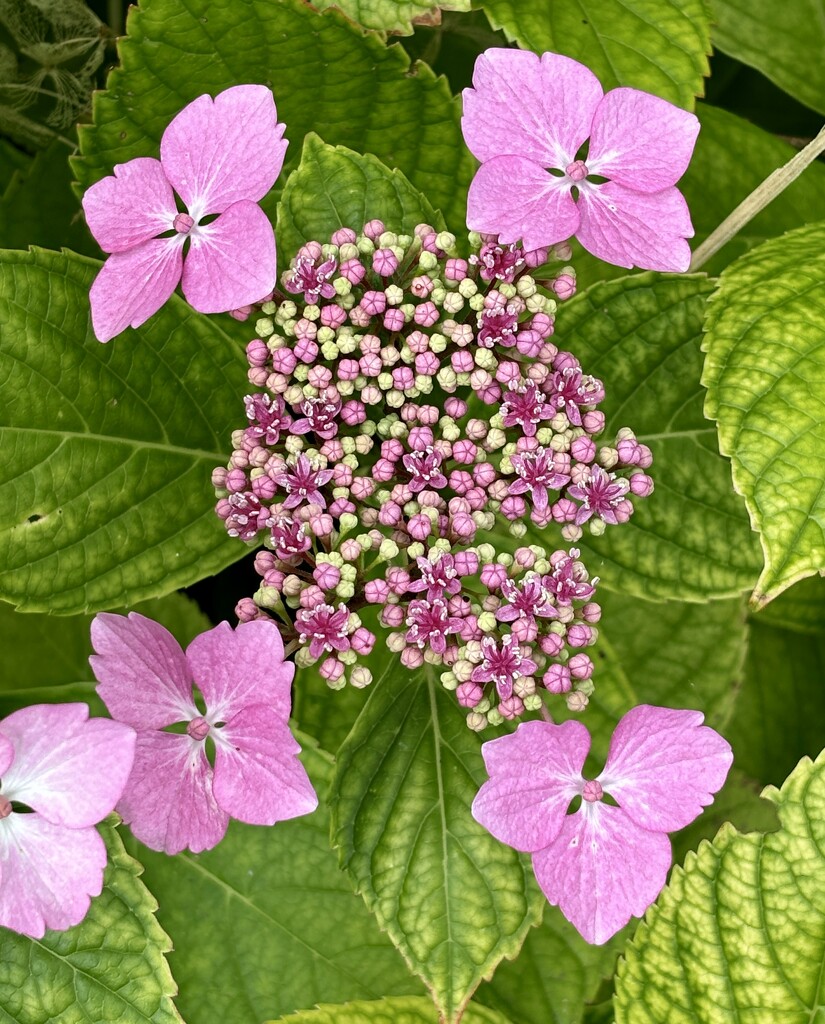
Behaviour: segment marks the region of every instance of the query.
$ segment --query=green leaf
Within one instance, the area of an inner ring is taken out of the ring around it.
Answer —
[[[204,92],[214,94],[236,84],[258,82],[271,85],[291,143],[279,187],[299,159],[303,136],[314,130],[330,144],[373,153],[390,166],[397,167],[443,211],[448,223],[459,230],[465,222],[466,191],[475,163],[461,140],[459,103],[450,94],[448,83],[423,64],[412,65],[399,44],[387,48],[376,35],[365,35],[335,10],[320,15],[298,0],[195,0],[183,5],[174,0],[147,0],[129,12],[126,38],[119,43],[122,66],[110,73],[107,90],[95,95],[93,125],[80,128],[81,159],[74,164],[77,177],[84,188],[112,170],[113,165],[138,156],[157,156],[160,138],[168,122],[188,102]],[[274,221],[277,190],[263,204]]]
[[[4,1020],[30,1024],[85,1024],[92,1021],[115,1021],[126,1024],[182,1024],[171,998],[177,990],[164,956],[172,946],[155,918],[156,902],[139,878],[140,865],[127,854],[113,825],[104,822],[98,827],[107,844],[109,855],[102,894],[95,898],[83,923],[63,932],[48,931],[42,940],[34,940],[0,928],[0,1015]]]
[[[173,591],[220,570],[244,554],[244,546],[228,537],[215,515],[210,470],[226,461],[232,429],[243,424],[242,396],[246,387],[244,352],[212,321],[196,315],[175,296],[144,327],[104,347],[91,336],[87,294],[98,264],[70,254],[9,251],[0,254],[0,433],[4,454],[0,484],[0,597],[23,608],[67,614],[122,606]]]
[[[333,6],[344,12],[349,18],[368,29],[405,35],[411,34],[414,30],[414,20],[427,24],[438,24],[441,10],[469,12],[471,8],[471,0],[451,0],[435,3],[431,0],[317,0],[312,4],[321,11]]]
[[[605,90],[620,86],[630,86],[651,92],[688,109],[693,109],[695,96],[703,93],[703,78],[709,71],[707,56],[710,51],[710,15],[706,0],[530,0],[479,0],[492,26],[503,31],[522,48],[537,52],[552,51],[562,53],[587,65],[599,78]]]
[[[820,113],[825,113],[825,68],[821,56],[825,48],[825,23],[821,0],[796,0],[779,11],[771,0],[712,0],[714,18],[713,41],[716,47],[740,61],[756,68],[783,90]]]
[[[804,758],[779,791],[771,788],[764,794],[776,804],[782,828],[767,835],[739,833],[725,825],[712,844],[705,843],[673,873],[669,884],[638,929],[618,970],[615,1002],[616,1024],[650,1024],[655,1021],[683,1024],[740,1024],[744,1021],[807,1024],[821,1017],[823,1010],[821,988],[825,927],[825,889],[821,881],[825,866],[825,754],[814,763]]]
[[[312,132],[305,138],[300,166],[288,178],[278,210],[278,241],[287,253],[294,253],[308,240],[326,241],[339,227],[350,227],[357,231],[372,218],[384,220],[389,230],[411,234],[416,224],[424,222],[443,229],[443,219],[400,171],[391,169],[372,155],[360,155],[342,146],[334,147],[327,145]]]
[[[628,929],[623,930],[603,946],[592,946],[583,939],[557,908],[547,905],[542,924],[530,931],[516,960],[500,964],[492,980],[479,988],[475,998],[501,1012],[511,1024],[579,1024],[583,1019],[586,1003],[596,997],[602,980],[612,973],[618,953],[623,947],[628,935]]]
[[[759,567],[758,547],[741,500],[731,492],[729,466],[717,451],[715,431],[702,412],[700,336],[706,300],[714,285],[703,276],[675,277],[646,273],[599,284],[559,307],[554,340],[561,347],[573,351],[586,371],[605,381],[607,397],[600,407],[607,415],[605,438],[609,441],[620,426],[630,426],[655,454],[651,474],[657,487],[649,498],[639,502],[629,523],[607,529],[601,538],[586,535],[579,545],[591,572],[601,577],[607,587],[631,594],[657,599],[697,600],[733,595],[751,586]],[[538,543],[541,535],[534,527],[529,535]]]
[[[284,1024],[437,1024],[438,1018],[432,1002],[424,997],[403,997],[399,998],[354,1002],[341,1005],[329,1005],[281,1018]],[[493,1011],[481,1006],[469,1005],[462,1018],[462,1024],[509,1024],[506,1020]]]
[[[717,420],[720,451],[731,457],[734,489],[744,497],[753,525],[760,535],[765,563],[751,599],[758,608],[793,583],[825,567],[825,489],[825,449],[821,424],[825,415],[825,397],[815,384],[825,373],[825,224],[818,222],[768,242],[744,256],[723,273],[708,310],[704,347],[707,353],[703,382],[708,389],[705,412]]]
[[[90,670],[89,658],[92,653],[90,638],[91,616],[70,616],[58,617],[42,614],[24,614],[0,603],[0,719],[23,705],[81,700],[91,705],[93,714],[108,715],[107,711],[95,692],[96,683]],[[145,602],[132,609],[163,624],[184,647],[196,635],[210,628],[211,624],[194,603],[182,595],[172,594],[164,598]]]
[[[825,704],[822,699],[822,681],[825,674],[825,634],[808,636],[763,623],[760,615],[751,619],[750,642],[743,683],[729,732],[737,766],[763,783],[779,783],[804,754],[815,755],[825,737]]]
[[[540,913],[542,900],[530,880],[529,861],[496,840],[471,817],[470,804],[486,776],[480,753],[480,738],[469,730],[454,696],[443,689],[430,670],[408,673],[391,662],[380,680],[373,683],[361,715],[339,751],[331,798],[334,843],[340,848],[341,859],[358,890],[413,969],[427,983],[446,1022],[455,1022],[480,981],[488,976],[503,957],[513,957]]]
[[[175,949],[169,960],[180,988],[178,1004],[188,1024],[253,1024],[320,1003],[421,993],[421,987],[350,887],[329,846],[329,817],[323,807],[312,814],[265,829],[232,821],[226,838],[214,849],[200,855],[165,856],[134,844],[146,869],[146,881],[160,903],[159,919],[171,936]],[[302,758],[317,790],[323,795],[330,778],[330,758],[299,736],[305,751]]]
[[[784,629],[817,636],[825,633],[825,582],[820,575],[801,580],[763,608],[755,616],[755,621],[761,624],[773,625]]]
[[[86,227],[79,201],[71,186],[72,176],[68,162],[69,150],[64,143],[55,140],[23,169],[16,171],[0,201],[0,222],[3,226],[0,241],[4,247],[24,249],[31,245],[57,249],[64,247],[89,255],[98,255],[100,251]]]

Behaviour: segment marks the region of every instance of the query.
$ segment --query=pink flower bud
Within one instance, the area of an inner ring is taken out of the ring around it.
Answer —
[[[417,648],[411,647],[407,647],[400,653],[400,659],[401,663],[405,668],[412,669],[420,667],[424,662],[423,652]]]
[[[415,370],[417,374],[431,377],[437,374],[441,366],[440,359],[435,353],[429,352],[425,352],[416,356],[415,363]]]
[[[246,474],[242,469],[234,468],[227,473],[225,487],[232,493],[240,492],[246,489],[248,483]]]
[[[375,242],[386,230],[384,223],[378,219],[373,219],[363,226],[362,233]]]
[[[566,300],[572,297],[576,291],[576,278],[569,274],[560,274],[552,283],[552,289],[560,300]]]
[[[465,372],[470,373],[475,365],[473,357],[470,351],[464,349],[453,352],[450,358],[452,369],[457,373]]]
[[[373,254],[372,263],[373,270],[382,277],[389,277],[393,275],[398,267],[398,260],[393,251],[387,248],[377,249]]]
[[[522,699],[515,694],[511,694],[511,696],[501,701],[498,707],[500,714],[506,719],[511,720],[516,718],[522,714],[524,710],[524,705]]]
[[[426,298],[432,291],[434,286],[431,278],[427,275],[422,275],[414,278],[410,285],[410,290],[413,295],[418,298]]]
[[[415,514],[410,519],[408,525],[408,532],[413,539],[420,542],[426,540],[430,535],[432,531],[432,525],[430,520],[426,515],[420,514]]]
[[[571,444],[570,453],[571,457],[579,462],[587,464],[592,463],[596,455],[597,449],[596,445],[590,437],[586,436],[581,436],[574,439]]]
[[[329,682],[336,682],[343,676],[345,669],[344,664],[333,657],[329,657],[324,660],[319,668],[319,674]]]
[[[386,297],[383,292],[371,290],[365,292],[361,300],[361,306],[370,316],[382,314],[386,308]]]
[[[249,364],[254,367],[263,367],[269,360],[270,354],[267,344],[260,339],[253,339],[247,344],[246,353]]]
[[[321,325],[336,330],[344,324],[346,320],[346,311],[336,305],[328,305],[321,308],[320,321]]]
[[[383,625],[392,628],[397,628],[403,624],[405,617],[405,610],[399,605],[385,605],[382,609],[380,616],[380,620]]]
[[[430,301],[426,301],[416,307],[414,314],[414,320],[416,324],[427,327],[432,326],[437,323],[440,317],[438,308]]]
[[[362,549],[359,543],[354,539],[345,539],[341,544],[339,549],[342,556],[347,562],[353,562],[357,560],[362,553]]]
[[[558,633],[549,633],[541,638],[539,642],[540,649],[546,654],[551,657],[557,657],[564,648],[564,640]]]
[[[468,276],[469,268],[467,261],[463,259],[447,259],[445,267],[445,280],[458,281],[464,280]]]
[[[395,332],[401,331],[404,327],[406,321],[404,313],[399,309],[388,309],[384,315],[383,321],[383,325],[388,331]]]
[[[654,488],[654,482],[651,477],[643,473],[637,473],[630,477],[630,490],[635,496],[644,498],[650,495]]]
[[[572,678],[580,680],[589,679],[593,673],[594,667],[590,658],[584,654],[576,654],[571,657],[567,664]]]
[[[458,419],[466,415],[467,409],[467,404],[464,400],[451,396],[446,399],[445,404],[445,412],[453,418]]]
[[[454,566],[457,572],[460,577],[475,575],[479,569],[479,561],[478,556],[475,552],[459,551],[454,554]]]
[[[355,244],[357,237],[354,231],[349,228],[340,228],[334,232],[331,238],[332,245],[341,246],[345,244]]]
[[[571,691],[572,685],[570,671],[566,666],[558,664],[552,664],[544,674],[542,681],[547,690],[552,693],[559,694]]]
[[[350,636],[351,647],[358,655],[367,655],[371,653],[376,640],[375,635],[364,627],[360,627]]]
[[[483,689],[479,684],[469,681],[459,684],[456,690],[456,695],[459,705],[466,708],[473,708],[483,699]]]
[[[470,544],[476,535],[477,528],[475,523],[469,514],[465,513],[459,513],[450,520],[450,527],[454,536],[458,539]]]
[[[592,642],[593,636],[592,631],[589,626],[581,623],[574,623],[567,629],[567,644],[571,647],[577,648],[587,646]]]
[[[354,258],[343,262],[339,269],[341,275],[353,285],[357,286],[364,278],[366,274],[366,269],[358,259]]]
[[[383,580],[372,580],[365,583],[364,595],[367,602],[373,604],[382,604],[386,602],[390,592],[388,584]]]
[[[508,577],[506,568],[502,565],[498,563],[486,563],[481,570],[481,583],[491,591],[498,590]]]
[[[235,607],[235,614],[240,622],[247,622],[252,621],[260,617],[265,617],[252,598],[247,597],[240,600]]]
[[[584,414],[582,421],[582,425],[587,432],[592,435],[596,435],[604,431],[605,419],[604,413],[597,411],[591,411]]]

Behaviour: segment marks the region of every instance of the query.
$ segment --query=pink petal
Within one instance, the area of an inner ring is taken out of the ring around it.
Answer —
[[[234,630],[226,621],[195,638],[187,648],[186,657],[195,680],[207,703],[211,721],[228,721],[250,704],[266,704],[272,707],[282,721],[288,720],[291,707],[291,688],[295,665],[284,660],[284,651],[279,629],[272,621],[256,620],[239,624]]]
[[[14,760],[14,747],[11,741],[0,733],[0,780],[4,776]],[[0,722],[0,729],[2,729],[2,722]]]
[[[182,234],[171,238],[150,240],[121,253],[114,253],[107,259],[92,285],[90,295],[93,329],[98,341],[106,342],[129,327],[139,327],[165,303],[174,291],[182,273]]]
[[[588,943],[602,945],[633,917],[640,917],[657,897],[665,883],[672,857],[670,843],[666,835],[647,831],[639,827],[619,808],[599,802],[595,804],[584,804],[576,814],[566,816],[560,834],[552,846],[533,854],[533,867],[539,884],[550,903],[557,906]]]
[[[271,189],[282,167],[287,144],[282,138],[286,126],[278,122],[272,91],[261,85],[241,85],[226,90],[213,99],[207,95],[202,95],[186,106],[166,128],[161,141],[161,163],[168,179],[181,197],[196,221],[207,214],[224,212],[230,205],[242,200],[258,201]]]
[[[54,824],[75,828],[84,828],[96,824],[114,809],[129,776],[134,755],[135,733],[128,725],[101,718],[90,719],[87,704],[32,705],[12,713],[0,723],[3,736],[14,745],[14,761],[2,777],[3,793],[7,799],[26,804]]]
[[[625,268],[638,267],[651,270],[683,272],[688,269],[691,257],[690,248],[685,239],[694,235],[687,205],[681,193],[674,187],[652,195],[632,191],[615,182],[597,185],[582,182],[579,200],[581,224],[575,235],[585,248],[600,259]]]
[[[605,768],[598,780],[638,826],[655,831],[669,832],[684,828],[701,813],[724,783],[733,760],[732,750],[728,742],[713,729],[704,725],[702,712],[640,705],[634,708],[621,719],[614,732]]]
[[[259,206],[248,200],[233,205],[212,223],[195,229],[190,233],[191,247],[185,259],[183,274],[183,292],[188,302],[198,311],[204,313],[224,312],[257,302],[262,296],[271,292],[276,282],[276,252],[274,232],[271,223]]]
[[[2,884],[0,888],[0,925],[37,939],[42,938],[46,929],[64,930],[80,922],[89,910],[90,897],[100,895],[107,858],[105,843],[94,828],[69,829],[49,822],[39,814],[13,813],[0,822],[0,864],[2,868]]]
[[[499,840],[525,852],[541,850],[554,842],[564,822],[569,803],[582,789],[581,771],[590,746],[590,734],[580,722],[570,721],[557,725],[542,721],[521,722],[514,733],[483,743],[482,752],[490,779],[482,785],[472,804],[473,817]]]
[[[462,128],[466,144],[481,162],[503,155],[516,155],[529,159],[543,167],[565,168],[574,158],[576,152],[590,134],[592,118],[603,93],[599,82],[589,69],[574,60],[555,53],[544,53],[540,59],[535,53],[515,49],[491,48],[477,58],[473,76],[473,89],[464,89]]]
[[[685,172],[690,161],[700,126],[696,116],[656,96],[631,88],[617,88],[606,94],[598,106],[594,117],[587,161],[587,166],[591,174],[602,175],[638,192],[653,193],[673,186]]]
[[[203,743],[184,735],[162,732],[143,732],[138,734],[134,767],[125,791],[116,808],[138,839],[152,849],[175,854],[187,848],[196,853],[214,847],[224,836],[228,823],[228,815],[216,804],[212,790],[213,771],[206,757]]]
[[[113,717],[138,729],[158,729],[178,722],[187,721],[200,713],[193,702],[192,677],[184,652],[172,634],[161,624],[132,611],[128,616],[106,613],[97,614],[91,625],[91,640],[96,653],[89,660],[99,684],[96,690]]]
[[[255,705],[245,709],[229,721],[224,728],[215,730],[216,753],[213,789],[216,801],[232,817],[251,824],[267,825],[313,812],[319,803],[307,773],[296,755],[301,749],[283,718],[276,711],[262,705]]]
[[[173,191],[158,160],[147,158],[137,158],[114,167],[114,175],[103,178],[85,191],[82,202],[89,229],[103,250],[110,253],[122,252],[172,229],[174,219],[177,213]]]
[[[502,156],[486,161],[478,170],[469,188],[467,222],[470,230],[498,235],[504,244],[522,240],[526,250],[535,249],[567,239],[578,230],[580,215],[565,179],[554,177],[540,165],[528,159],[515,156]]]

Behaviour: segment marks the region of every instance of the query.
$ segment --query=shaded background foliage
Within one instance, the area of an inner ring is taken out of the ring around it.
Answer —
[[[435,683],[422,676],[397,701],[387,652],[373,653],[374,690],[331,694],[312,670],[303,673],[293,707],[311,775],[331,799],[314,818],[266,831],[237,826],[210,855],[169,859],[126,844],[145,869],[143,881],[113,829],[107,889],[86,922],[35,955],[43,985],[25,985],[33,944],[2,938],[15,983],[0,987],[0,1008],[15,1019],[165,1021],[250,1023],[303,1010],[294,1021],[434,1021],[428,988],[445,1020],[454,1021],[480,982],[464,1020],[471,1024],[675,1021],[729,1021],[754,985],[765,984],[788,1021],[808,1020],[822,999],[804,963],[825,955],[816,937],[785,976],[734,971],[735,951],[722,938],[744,928],[769,959],[787,923],[773,906],[760,926],[747,902],[725,898],[732,888],[758,892],[762,860],[800,909],[798,943],[822,934],[823,898],[805,882],[825,872],[823,763],[795,765],[825,745],[825,584],[813,573],[825,568],[818,481],[825,473],[820,441],[824,272],[825,168],[818,161],[694,276],[626,275],[576,251],[581,294],[559,311],[558,334],[608,386],[607,415],[634,424],[656,452],[657,497],[623,530],[588,544],[590,563],[606,587],[595,696],[586,718],[601,758],[616,720],[636,702],[699,707],[735,746],[736,769],[713,807],[675,839],[674,883],[631,941],[633,924],[601,950],[587,947],[553,908],[543,907],[523,858],[488,850],[467,809],[482,770],[477,742]],[[247,80],[270,81],[290,138],[289,162],[266,208],[277,219],[282,266],[304,237],[328,232],[332,215],[312,185],[329,174],[374,192],[385,211],[443,219],[458,234],[473,162],[460,140],[458,96],[483,48],[504,45],[560,50],[592,66],[606,86],[632,84],[697,110],[703,130],[683,185],[700,242],[767,174],[819,131],[825,106],[819,0],[792,0],[778,21],[771,0],[455,0],[440,12],[430,0],[318,0],[324,16],[299,0],[147,0],[128,16],[129,38],[114,48],[127,17],[119,0],[0,0],[0,246],[11,251],[0,260],[0,426],[5,452],[0,492],[0,714],[33,701],[95,699],[87,663],[89,611],[135,605],[168,624],[182,641],[223,618],[258,584],[250,560],[212,521],[208,475],[242,416],[244,327],[224,316],[205,321],[176,299],[138,333],[102,349],[92,338],[83,299],[100,254],[82,220],[78,196],[116,161],[151,154],[169,117],[193,96]],[[416,820],[432,813],[443,822],[430,836],[447,852],[456,888],[446,892],[444,867],[414,848]],[[378,748],[391,762],[404,808],[362,782]],[[730,982],[725,995],[704,1007],[692,981],[712,964]],[[796,326],[787,361],[805,358],[805,395],[776,359],[790,317]],[[742,383],[782,376],[781,403],[764,406],[761,385],[743,402]],[[790,538],[775,529],[791,479],[799,528]],[[769,597],[792,585],[757,613],[745,603],[760,576]],[[107,970],[90,973],[83,953],[108,945]],[[657,992],[667,965],[679,962],[678,979],[664,1000]],[[482,935],[466,925],[467,910],[499,929]],[[753,303],[775,328],[752,335]],[[626,948],[616,1001],[612,1001],[616,956]],[[758,793],[791,777],[769,804]],[[345,873],[325,839],[333,828]],[[490,870],[475,877],[470,849]],[[25,253],[29,245],[81,254]],[[347,1010],[311,1007],[355,1001]]]

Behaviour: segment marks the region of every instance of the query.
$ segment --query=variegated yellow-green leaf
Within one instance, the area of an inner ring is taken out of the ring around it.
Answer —
[[[825,390],[821,384],[825,376],[825,224],[820,221],[763,244],[734,263],[724,272],[708,308],[704,346],[707,354],[703,382],[708,389],[705,413],[717,420],[720,450],[731,459],[734,489],[745,498],[753,527],[759,531],[765,563],[753,593],[753,602],[758,608],[798,580],[825,568]]]
[[[779,790],[769,788],[764,794],[776,804],[780,826],[775,832],[741,834],[725,824],[712,843],[703,843],[696,854],[688,854],[684,867],[674,869],[671,880],[626,949],[624,962],[619,965],[614,1004],[617,1024],[779,1024],[812,1024],[823,1016],[822,965],[825,960],[825,762],[825,752],[814,762],[805,757]]]

